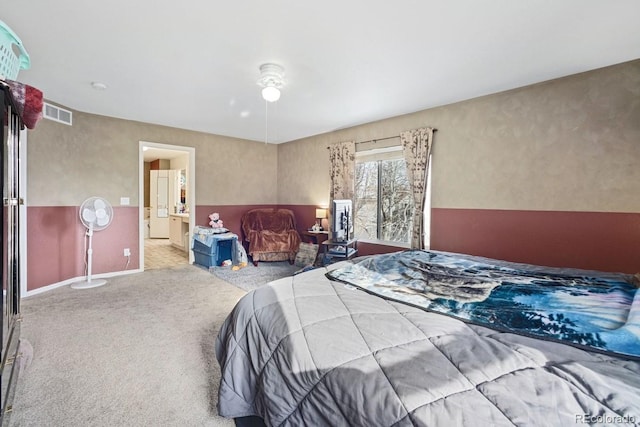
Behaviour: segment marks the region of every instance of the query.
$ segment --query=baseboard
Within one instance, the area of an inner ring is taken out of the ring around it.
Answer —
[[[73,278],[67,279],[63,281],[48,285],[26,292],[26,294],[21,297],[28,297],[52,290],[60,287],[70,285],[81,280],[86,279],[86,275]],[[133,270],[129,270],[106,273],[97,274],[93,274],[91,278],[106,278],[119,276],[142,272],[145,270],[139,269],[135,269]]]

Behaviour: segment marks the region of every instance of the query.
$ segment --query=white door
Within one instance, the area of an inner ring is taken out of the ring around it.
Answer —
[[[169,170],[151,170],[150,185],[150,213],[149,224],[150,238],[169,238],[169,211],[170,205],[169,199],[170,187]]]

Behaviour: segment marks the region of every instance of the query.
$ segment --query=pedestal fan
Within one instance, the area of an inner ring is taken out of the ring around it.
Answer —
[[[100,231],[106,229],[112,221],[113,215],[113,210],[108,201],[100,197],[90,197],[82,203],[79,211],[80,219],[83,224],[87,229],[86,235],[88,238],[87,261],[87,275],[86,280],[72,284],[70,288],[79,289],[86,289],[104,285],[107,281],[103,279],[92,280],[92,256],[93,254],[92,243],[94,231]]]

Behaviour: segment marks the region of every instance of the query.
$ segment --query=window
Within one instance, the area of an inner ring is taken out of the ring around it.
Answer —
[[[405,163],[400,145],[383,148],[356,152],[355,194],[354,207],[354,234],[358,239],[371,240],[404,245],[409,245],[413,220],[413,200],[409,185]],[[429,248],[430,238],[431,178],[431,168],[428,170],[428,181],[424,211],[425,241],[425,248]]]
[[[412,226],[413,202],[406,171],[406,165],[402,155],[401,147],[395,146],[382,149],[370,150],[357,153],[356,158],[354,221],[354,233],[357,238],[362,239],[406,244],[410,243],[410,235]]]

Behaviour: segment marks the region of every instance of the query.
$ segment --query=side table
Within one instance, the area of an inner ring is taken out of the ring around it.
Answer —
[[[329,231],[316,231],[306,230],[300,233],[302,240],[308,243],[312,243],[314,244],[321,245],[323,241],[327,240],[329,237]]]
[[[357,247],[357,239],[352,239],[345,241],[336,241],[329,239],[322,242],[323,248],[323,264],[326,265],[338,261],[350,259],[357,255],[358,250]]]

